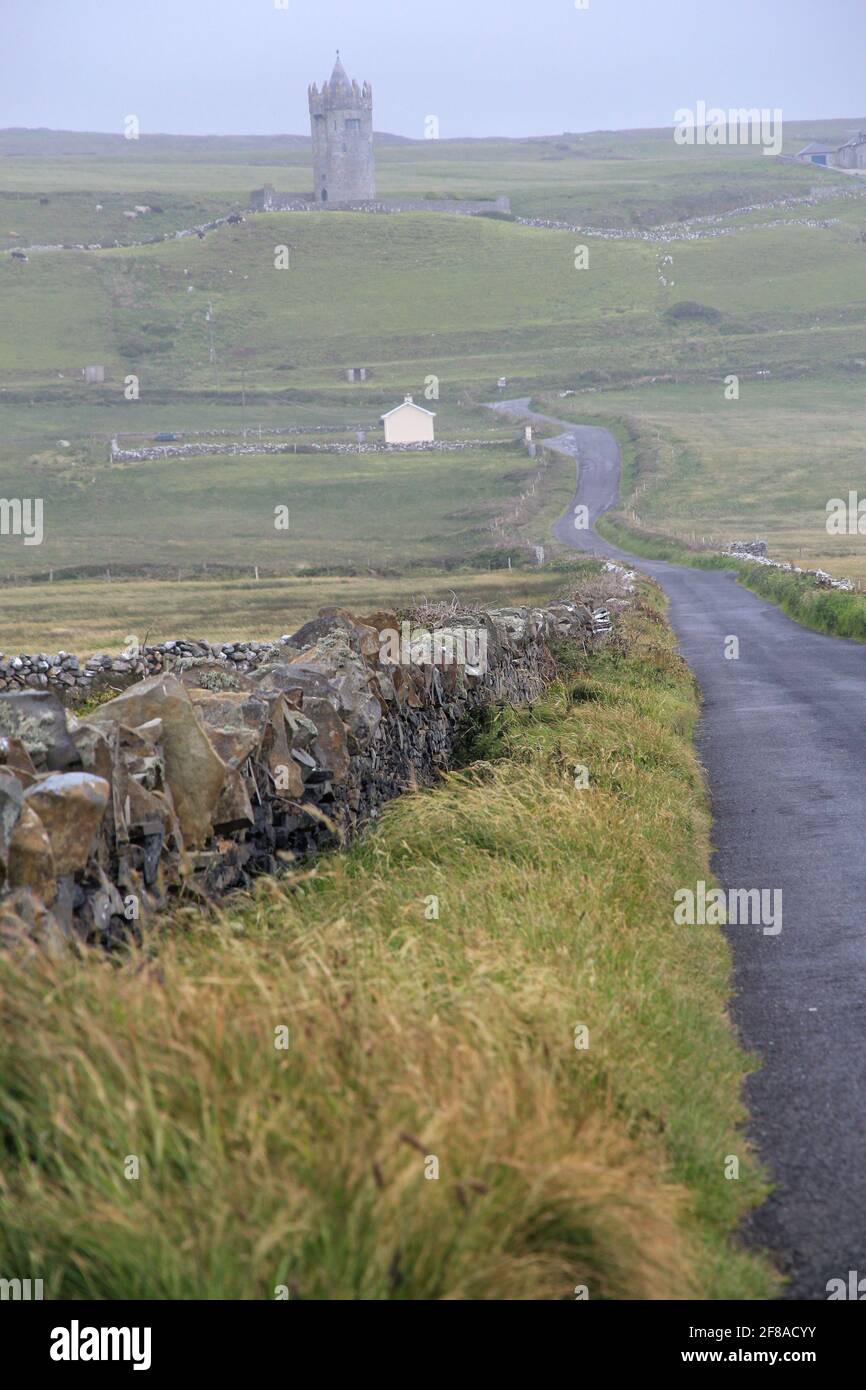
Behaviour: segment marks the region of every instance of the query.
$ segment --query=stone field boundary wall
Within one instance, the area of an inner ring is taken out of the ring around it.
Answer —
[[[521,705],[539,697],[555,673],[548,642],[560,638],[589,645],[606,639],[594,629],[592,610],[576,596],[537,609],[462,610],[443,608],[357,617],[343,609],[328,609],[277,644],[220,645],[175,643],[145,652],[140,668],[162,667],[85,714],[70,716],[50,688],[28,686],[0,695],[0,942],[33,941],[60,948],[69,943],[109,947],[138,934],[139,926],[180,894],[195,901],[208,899],[350,837],[390,799],[446,770],[468,715],[498,701]],[[608,605],[627,604],[633,576],[608,565],[604,583]],[[401,633],[398,657],[386,644]],[[175,670],[164,669],[170,649]]]
[[[258,667],[265,653],[274,650],[274,643],[262,642],[211,643],[203,640],[179,639],[157,644],[141,644],[114,656],[104,653],[94,655],[83,663],[75,656],[62,651],[52,656],[47,654],[6,656],[0,652],[0,693],[25,689],[46,690],[56,694],[64,704],[80,704],[90,696],[113,686],[122,687],[137,679],[160,673],[168,673],[183,660],[214,660],[227,663],[226,669],[247,673]]]
[[[121,447],[116,439],[112,439],[110,447],[110,462],[134,462],[205,456],[286,455],[305,454],[355,455],[412,452],[452,453],[469,450],[501,448],[508,441],[484,439],[464,440],[442,440],[413,443],[388,444],[378,441],[361,443],[345,441],[323,444],[311,442],[301,444],[284,442],[278,443],[253,442],[168,444],[126,448]]]
[[[477,215],[493,212],[511,214],[510,198],[502,196],[487,200],[425,199],[378,199],[325,204],[293,195],[280,194],[267,186],[252,193],[250,201],[250,212],[294,211],[311,212],[345,211],[369,213],[429,212],[450,214]]]

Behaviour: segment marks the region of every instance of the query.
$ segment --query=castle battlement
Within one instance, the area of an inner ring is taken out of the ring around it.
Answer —
[[[328,82],[323,82],[320,89],[314,82],[308,89],[309,109],[311,114],[322,114],[329,111],[344,109],[348,98],[348,105],[362,105],[372,110],[373,93],[370,83],[366,81],[361,86],[353,79],[349,93],[341,90],[334,94]]]

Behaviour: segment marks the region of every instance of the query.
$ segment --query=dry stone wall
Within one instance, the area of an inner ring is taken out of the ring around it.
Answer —
[[[736,540],[730,542],[723,553],[742,560],[811,579],[817,587],[832,589],[847,592],[853,592],[855,588],[854,582],[846,578],[837,578],[822,570],[813,570],[795,565],[791,562],[776,561],[769,558],[767,543],[760,540],[745,542]]]
[[[92,656],[83,663],[74,655],[62,651],[54,655],[44,653],[8,655],[0,653],[0,693],[30,689],[51,691],[66,704],[81,704],[89,695],[102,692],[108,687],[121,687],[146,676],[170,671],[182,661],[208,659],[227,663],[227,669],[236,669],[243,673],[253,670],[274,647],[274,643],[261,642],[212,643],[202,640],[178,639],[159,644],[147,644],[117,655],[103,653]]]
[[[423,212],[470,215],[480,215],[492,212],[510,215],[511,208],[510,199],[504,196],[486,200],[428,199],[373,199],[322,203],[288,194],[277,193],[272,187],[266,186],[253,192],[250,202],[250,212],[292,211],[301,212],[346,211],[383,214],[406,212]]]
[[[502,448],[503,440],[481,438],[428,441],[413,443],[388,444],[377,440],[362,443],[343,441],[321,444],[313,442],[299,443],[284,442],[266,443],[259,441],[248,443],[237,442],[223,443],[198,442],[185,444],[150,445],[131,448],[122,446],[113,438],[110,445],[110,458],[112,462],[153,461],[172,458],[189,458],[207,456],[251,456],[308,453],[339,455],[354,455],[414,452],[447,453]]]
[[[539,697],[554,672],[548,644],[552,638],[595,642],[591,609],[573,597],[540,609],[391,613],[360,617],[332,608],[278,643],[214,648],[207,644],[173,643],[174,670],[165,670],[166,645],[143,658],[160,668],[79,718],[69,714],[51,689],[29,685],[0,695],[0,941],[37,942],[48,949],[87,944],[109,947],[140,933],[141,925],[179,895],[204,900],[350,837],[400,791],[428,782],[447,767],[467,716],[493,702],[523,703]]]

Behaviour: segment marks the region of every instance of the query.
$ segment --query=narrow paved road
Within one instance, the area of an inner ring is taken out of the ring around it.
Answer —
[[[775,1192],[748,1224],[747,1238],[770,1248],[790,1278],[788,1298],[825,1300],[827,1281],[856,1270],[866,1278],[866,743],[866,647],[810,632],[735,582],[734,573],[708,572],[635,558],[573,524],[573,506],[587,505],[591,524],[618,499],[620,460],[617,442],[606,430],[547,420],[564,428],[560,437],[546,441],[577,459],[579,481],[572,506],[554,529],[560,542],[616,559],[653,576],[665,590],[681,652],[698,678],[704,702],[697,746],[709,780],[714,821],[714,869],[723,888],[782,889],[783,926],[776,936],[752,926],[728,927],[735,967],[734,1018],[746,1046],[759,1054],[764,1066],[746,1083],[754,1140],[775,1181]],[[535,420],[525,401],[497,402],[500,409]],[[725,659],[725,640],[732,635],[739,639],[739,660]]]

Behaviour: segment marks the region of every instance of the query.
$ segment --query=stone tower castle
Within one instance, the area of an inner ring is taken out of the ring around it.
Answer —
[[[315,200],[321,203],[342,203],[375,199],[375,177],[372,116],[372,87],[365,81],[362,88],[346,74],[338,52],[332,76],[318,91],[315,82],[309,89],[309,104],[312,134]]]

